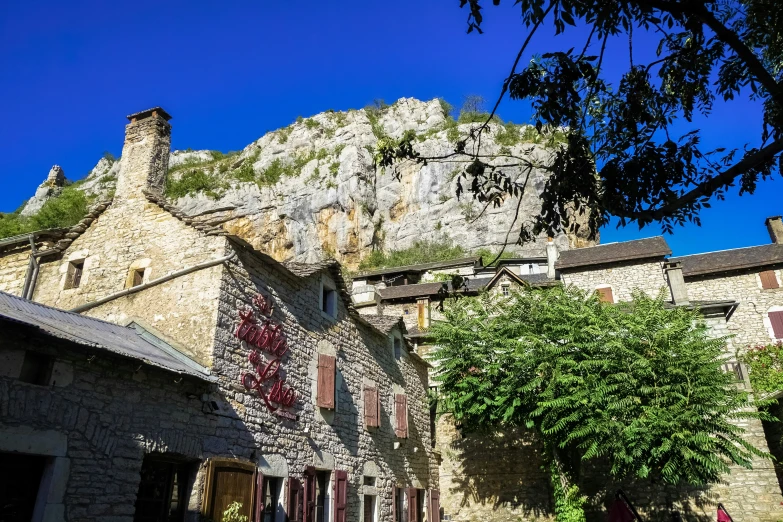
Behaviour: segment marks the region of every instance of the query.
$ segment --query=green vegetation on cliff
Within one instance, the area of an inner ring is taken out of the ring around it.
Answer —
[[[20,213],[23,206],[13,213],[5,214],[0,213],[0,238],[4,238],[27,233],[38,230],[69,227],[74,225],[86,215],[89,201],[87,196],[73,184],[63,188],[60,194],[46,201],[38,213],[31,216],[21,216]]]

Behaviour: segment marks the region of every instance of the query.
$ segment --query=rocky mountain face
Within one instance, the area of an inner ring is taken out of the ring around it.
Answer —
[[[432,161],[425,165],[410,162],[399,166],[399,176],[375,168],[373,156],[377,140],[383,136],[398,138],[410,129],[417,134],[416,149],[425,156],[442,156],[454,152],[454,142],[478,124],[458,124],[447,115],[438,99],[427,102],[404,98],[389,106],[342,112],[325,112],[268,133],[236,154],[225,155],[215,151],[177,151],[171,152],[167,196],[186,214],[198,220],[219,224],[276,259],[312,262],[330,256],[353,268],[375,248],[387,251],[408,248],[417,241],[450,241],[470,252],[484,247],[497,251],[509,237],[513,244],[517,224],[540,209],[539,197],[547,175],[543,171],[534,169],[515,224],[516,199],[507,200],[502,206],[481,212],[481,205],[464,196],[459,200],[455,199],[456,175],[466,166],[467,156],[450,161]],[[545,164],[551,152],[545,145],[537,144],[533,128],[493,125],[489,137],[482,138],[482,154],[507,153],[522,155],[538,164]],[[105,196],[113,192],[119,163],[104,157],[78,187],[90,194]],[[522,247],[510,247],[520,254],[545,256],[545,236]],[[564,235],[554,238],[560,250],[590,244],[583,238]],[[29,204],[43,204],[35,197]]]

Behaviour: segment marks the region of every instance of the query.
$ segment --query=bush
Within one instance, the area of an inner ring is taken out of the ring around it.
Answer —
[[[87,215],[88,205],[88,199],[84,192],[80,191],[74,185],[63,188],[59,196],[48,199],[36,215],[31,216],[30,220],[34,230],[39,230],[53,228],[69,227],[74,225]]]
[[[168,198],[178,199],[187,195],[202,192],[213,199],[217,199],[222,196],[222,191],[226,188],[225,183],[216,177],[207,173],[201,169],[194,169],[184,172],[179,179],[167,178],[166,187],[165,191]]]
[[[742,362],[748,367],[750,380],[752,389],[756,392],[762,392],[769,393],[783,390],[783,341],[778,341],[777,343],[764,345],[760,345],[749,347],[744,354],[738,354],[738,360]]]
[[[453,245],[451,241],[417,241],[410,248],[385,253],[381,251],[374,251],[358,265],[360,270],[370,270],[384,268],[390,268],[423,263],[449,260],[467,256],[465,251],[460,245]]]
[[[520,141],[521,135],[519,127],[512,122],[507,122],[500,127],[495,137],[495,140],[497,144],[508,147],[515,145]]]
[[[454,107],[450,104],[444,99],[442,98],[438,98],[439,103],[443,112],[444,117],[449,118],[451,118],[454,110]]]

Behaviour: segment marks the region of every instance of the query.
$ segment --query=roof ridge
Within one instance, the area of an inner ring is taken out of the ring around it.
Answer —
[[[180,221],[194,229],[209,235],[229,235],[221,225],[234,217],[230,218],[216,224],[209,225],[199,222],[194,218],[185,214],[182,210],[172,204],[162,192],[143,189],[142,192],[146,199],[152,203],[154,203]]]
[[[682,255],[676,256],[671,258],[672,261],[688,257],[692,257],[697,256],[728,252],[739,250],[756,248],[773,246],[783,246],[776,243],[769,243],[765,244],[751,246],[737,247],[726,249],[710,251],[692,254]]]

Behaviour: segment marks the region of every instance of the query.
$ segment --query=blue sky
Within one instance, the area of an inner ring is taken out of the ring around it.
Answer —
[[[132,3],[88,1],[62,2],[29,0],[0,4],[0,102],[3,108],[0,123],[0,175],[4,185],[0,195],[0,211],[12,211],[33,192],[53,164],[61,165],[70,179],[83,178],[105,151],[120,155],[126,114],[160,104],[173,115],[173,148],[236,150],[267,132],[291,123],[298,115],[307,116],[329,109],[361,108],[379,97],[390,102],[402,97],[443,98],[458,106],[465,95],[477,94],[493,101],[524,36],[517,11],[509,0],[496,9],[487,0],[485,35],[465,34],[466,11],[458,8],[458,1],[374,1],[225,2],[140,0]],[[702,227],[685,226],[666,238],[677,255],[767,243],[764,218],[783,213],[783,178],[762,183],[754,196],[737,197],[735,192],[702,214]],[[760,109],[746,99],[717,105],[708,122],[696,121],[693,126],[703,126],[705,146],[757,144],[761,119]],[[551,29],[538,35],[530,51],[539,52],[580,44],[575,37],[553,38]],[[637,227],[603,230],[602,242],[619,241],[659,234],[655,225],[639,231]],[[522,102],[505,102],[499,112],[504,119],[526,123],[530,112]],[[628,67],[627,51],[610,53],[605,61],[610,71]],[[641,56],[650,38],[638,34],[634,49]]]

